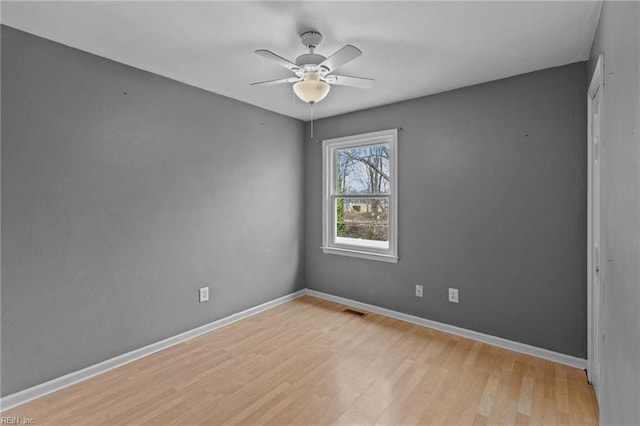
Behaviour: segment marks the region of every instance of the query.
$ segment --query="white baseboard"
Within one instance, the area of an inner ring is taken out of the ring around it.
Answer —
[[[414,324],[421,326],[430,328],[495,346],[544,359],[579,369],[586,369],[587,364],[587,360],[541,348],[470,330],[434,321],[376,306],[309,289],[305,289],[305,293],[311,296],[367,311]]]
[[[434,329],[525,354],[537,357],[580,369],[585,369],[587,364],[586,360],[517,342],[434,321],[325,293],[309,289],[303,289],[188,331],[77,371],[7,396],[0,399],[0,408],[2,412],[88,379],[152,354],[183,342],[303,296],[308,295],[414,324]]]
[[[305,290],[300,290],[215,321],[166,339],[132,351],[77,371],[68,374],[7,396],[0,399],[0,408],[2,412],[88,379],[152,354],[240,320],[251,316],[305,295]]]

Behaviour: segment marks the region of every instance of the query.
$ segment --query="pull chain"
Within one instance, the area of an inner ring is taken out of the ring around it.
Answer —
[[[313,109],[314,103],[309,104],[311,105],[311,138],[313,138]]]

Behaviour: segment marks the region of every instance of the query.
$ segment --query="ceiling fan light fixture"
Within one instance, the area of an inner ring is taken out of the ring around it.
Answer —
[[[317,75],[307,75],[303,79],[293,84],[293,88],[294,92],[298,98],[307,103],[312,104],[316,103],[324,99],[330,91],[330,85],[324,81],[320,80]]]

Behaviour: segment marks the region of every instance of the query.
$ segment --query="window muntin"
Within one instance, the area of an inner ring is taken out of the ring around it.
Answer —
[[[392,262],[397,262],[397,130],[390,130],[323,141],[323,166],[324,181],[323,218],[323,251],[327,253],[361,257]]]

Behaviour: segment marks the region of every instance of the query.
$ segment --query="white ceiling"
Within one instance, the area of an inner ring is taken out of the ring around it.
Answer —
[[[510,2],[463,2],[343,1],[177,2],[51,2],[3,1],[1,19],[3,24],[77,48],[279,113],[305,120],[310,119],[310,108],[295,98],[289,85],[252,87],[252,82],[293,76],[287,70],[253,53],[257,48],[265,48],[291,60],[305,52],[297,34],[313,28],[325,36],[316,52],[328,56],[347,43],[357,46],[365,53],[338,70],[338,74],[376,78],[373,90],[334,86],[326,99],[314,106],[314,117],[320,118],[417,97],[587,59],[599,16],[600,1]]]

